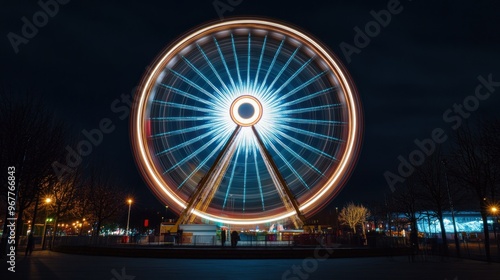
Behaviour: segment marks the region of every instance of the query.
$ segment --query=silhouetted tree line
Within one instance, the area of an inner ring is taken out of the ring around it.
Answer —
[[[447,252],[448,247],[443,216],[443,212],[480,211],[482,219],[485,251],[487,259],[490,260],[490,241],[487,217],[493,215],[490,211],[491,207],[500,201],[499,193],[500,189],[500,121],[496,120],[490,121],[478,120],[463,125],[453,133],[447,143],[438,146],[432,154],[425,158],[425,162],[392,193],[388,196],[383,207],[389,222],[395,213],[403,214],[411,225],[412,230],[410,238],[411,243],[418,247],[417,219],[426,213],[439,221],[443,243],[443,249]],[[458,237],[455,237],[455,246],[458,254],[460,254],[459,248]]]
[[[17,214],[15,242],[19,245],[19,237],[26,234],[23,230],[23,226],[29,219],[34,228],[35,223],[43,223],[46,216],[40,214],[41,209],[49,210],[53,219],[54,232],[58,231],[57,227],[60,222],[67,222],[85,218],[92,228],[93,235],[98,235],[101,228],[105,223],[112,222],[118,217],[118,211],[124,208],[125,194],[123,188],[119,188],[115,179],[103,164],[83,162],[62,175],[54,171],[53,163],[57,161],[62,162],[67,153],[66,146],[77,142],[77,136],[71,135],[69,126],[60,119],[38,99],[26,96],[22,98],[16,97],[4,90],[0,95],[0,169],[3,177],[7,178],[7,167],[14,166],[15,170],[16,216]],[[2,178],[0,198],[0,219],[5,220],[8,208],[7,200],[8,186],[7,181]],[[8,234],[3,234],[1,244],[2,251],[6,250]],[[4,223],[3,233],[8,233],[7,223]],[[47,205],[45,201],[49,196],[52,202]]]

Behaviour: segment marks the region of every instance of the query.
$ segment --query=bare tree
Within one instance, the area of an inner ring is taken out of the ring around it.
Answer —
[[[454,211],[452,202],[450,186],[447,178],[446,167],[446,159],[443,158],[439,149],[437,149],[433,154],[428,157],[423,165],[418,168],[415,177],[416,182],[421,188],[420,197],[422,206],[424,209],[432,211],[434,217],[438,219],[441,231],[441,237],[443,241],[443,246],[447,255],[448,251],[448,244],[443,217],[444,211],[450,210]],[[456,249],[459,253],[459,247],[458,240],[457,238]],[[452,193],[456,193],[456,187]]]
[[[494,163],[498,169],[500,166],[500,120],[494,120],[484,124],[483,131],[484,137],[482,142],[492,158],[493,163]]]
[[[348,225],[353,231],[356,235],[356,226],[361,225],[363,230],[363,234],[365,234],[365,230],[364,223],[370,215],[370,211],[362,205],[357,205],[351,202],[343,208],[339,214],[339,221],[342,223]]]
[[[491,202],[497,205],[500,198],[500,120],[496,120],[485,123],[482,128],[482,137],[481,142],[484,148],[487,152],[491,166],[491,183],[490,194]]]
[[[394,211],[402,214],[407,218],[411,226],[410,240],[412,247],[416,250],[418,250],[418,228],[417,223],[418,219],[417,215],[421,209],[421,195],[413,177],[408,177],[403,186],[396,190],[392,195]]]
[[[83,186],[83,192],[84,196],[81,202],[84,207],[80,210],[89,218],[87,219],[92,226],[93,230],[92,235],[95,237],[99,235],[101,228],[105,222],[108,222],[117,216],[120,210],[125,207],[125,195],[123,188],[119,188],[115,179],[114,181],[109,172],[105,171],[106,169],[94,166],[91,170],[89,177]]]
[[[78,192],[81,187],[81,181],[82,179],[80,169],[76,169],[73,173],[67,173],[56,182],[48,188],[48,192],[45,196],[52,198],[52,211],[54,218],[54,233],[52,236],[52,243],[55,238],[55,234],[58,229],[58,221],[62,218],[69,215],[75,207],[77,202]]]
[[[62,122],[57,121],[52,112],[46,109],[40,101],[26,97],[21,100],[16,100],[3,91],[0,97],[0,142],[2,146],[0,153],[0,160],[1,170],[6,170],[9,166],[14,167],[16,186],[15,192],[17,217],[15,241],[18,245],[18,239],[22,234],[22,227],[24,219],[25,211],[32,203],[37,203],[40,192],[44,187],[57,180],[51,165],[64,154],[64,141],[66,133],[66,129]],[[7,199],[7,186],[6,182],[1,185],[2,191],[0,195]],[[1,247],[4,251],[7,244],[6,235],[4,233]],[[6,223],[3,232],[7,232]],[[35,213],[32,218],[37,218]]]
[[[483,222],[483,229],[485,250],[487,260],[491,261],[490,250],[490,241],[487,221],[488,211],[488,200],[495,200],[497,192],[499,175],[498,159],[495,155],[494,149],[499,149],[495,146],[490,144],[492,140],[484,128],[487,124],[479,122],[478,127],[473,127],[469,124],[464,124],[455,134],[454,148],[451,159],[450,168],[450,172],[455,179],[469,192],[473,193],[480,211]]]
[[[387,219],[387,213],[388,215],[387,208],[385,202],[379,201],[374,201],[376,200],[372,201],[368,201],[370,202],[366,203],[368,208],[370,209],[370,220],[373,221],[375,228],[385,220]]]

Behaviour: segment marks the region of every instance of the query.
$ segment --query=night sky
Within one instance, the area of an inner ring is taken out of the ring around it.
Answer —
[[[307,31],[327,45],[342,60],[356,84],[362,101],[365,121],[364,140],[359,160],[350,180],[331,206],[340,206],[349,201],[381,200],[390,190],[383,174],[387,171],[397,173],[399,155],[406,157],[415,148],[414,139],[429,138],[433,129],[441,128],[450,136],[457,121],[454,104],[462,104],[470,96],[474,95],[480,76],[487,80],[500,81],[500,3],[496,1],[410,1],[386,1],[295,1],[256,1],[244,0],[229,11],[223,12],[223,17],[244,16],[264,16],[286,21]],[[1,5],[1,41],[0,86],[20,94],[39,95],[59,117],[71,124],[72,132],[82,137],[81,131],[97,128],[102,118],[109,118],[115,127],[114,131],[104,135],[103,143],[94,148],[93,156],[109,163],[113,172],[136,199],[139,206],[159,204],[143,181],[135,166],[129,140],[128,103],[146,68],[163,48],[190,29],[219,17],[213,1],[79,1],[73,0],[59,6],[45,24],[27,38],[23,36],[23,17],[33,23],[33,15],[43,9],[36,1],[4,1]],[[391,20],[377,30],[373,29],[368,42],[355,42],[357,28],[363,30],[375,20],[372,11],[388,10],[388,4],[392,9]],[[479,101],[470,116],[498,117],[500,87],[488,97]],[[349,55],[344,54],[346,44],[357,50]],[[448,120],[442,117],[447,113]]]

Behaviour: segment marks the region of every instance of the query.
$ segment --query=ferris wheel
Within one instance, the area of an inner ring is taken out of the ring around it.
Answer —
[[[189,223],[200,219],[225,224],[254,225],[289,219],[298,227],[310,216],[327,204],[341,189],[355,163],[361,140],[362,120],[359,98],[354,85],[347,72],[336,57],[320,42],[294,27],[274,20],[250,18],[242,18],[208,24],[189,32],[164,50],[153,63],[143,79],[135,97],[131,123],[131,137],[135,158],[144,178],[157,197],[180,215],[179,223]]]

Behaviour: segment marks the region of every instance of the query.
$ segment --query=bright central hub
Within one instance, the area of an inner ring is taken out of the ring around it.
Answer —
[[[243,95],[234,100],[230,108],[230,114],[233,121],[237,124],[241,126],[251,126],[257,123],[261,119],[263,111],[261,103],[254,97],[247,95]]]

